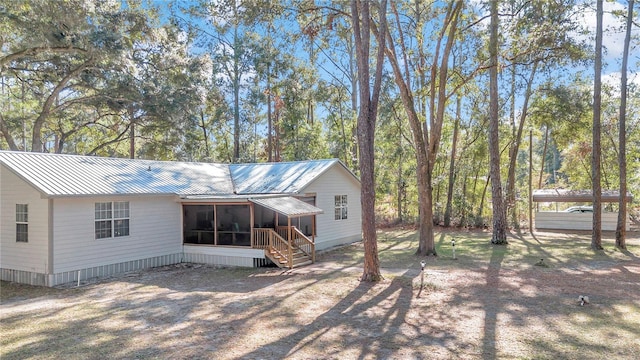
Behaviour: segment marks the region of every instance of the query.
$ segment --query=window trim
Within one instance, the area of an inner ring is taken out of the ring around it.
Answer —
[[[344,220],[348,220],[348,198],[346,194],[341,195],[334,195],[334,221]]]
[[[28,243],[29,234],[28,227],[28,204],[16,204],[16,242],[23,243]],[[25,234],[23,239],[20,234]],[[25,229],[22,232],[20,228]]]
[[[96,202],[94,205],[94,239],[97,240],[130,236],[130,201],[105,201],[103,202]],[[98,226],[100,223],[100,229]]]

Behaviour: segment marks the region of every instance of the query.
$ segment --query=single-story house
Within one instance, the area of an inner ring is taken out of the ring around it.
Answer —
[[[593,211],[591,206],[572,206],[561,210],[559,204],[565,203],[592,203],[593,199],[592,190],[548,189],[539,189],[532,192],[532,201],[537,203],[535,215],[535,228],[540,229],[563,230],[592,230],[593,226]],[[604,211],[601,214],[601,229],[608,231],[615,231],[617,227],[618,212]],[[619,201],[620,192],[616,190],[603,190],[601,194],[601,202],[606,203],[615,203]],[[550,203],[555,204],[555,211],[539,211],[541,203]],[[627,192],[624,200],[630,203],[633,197]],[[624,225],[628,231],[631,223],[628,217]]]
[[[360,182],[348,168],[337,159],[274,163],[232,164],[156,161],[8,151],[0,151],[0,274],[2,280],[49,286],[123,272],[184,262],[253,267],[270,263],[289,268],[314,261],[315,251],[361,240]]]

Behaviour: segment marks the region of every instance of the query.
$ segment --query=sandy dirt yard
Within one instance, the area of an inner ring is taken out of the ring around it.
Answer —
[[[417,246],[416,231],[396,229],[379,233],[379,247],[384,281],[377,283],[360,282],[363,249],[360,243],[319,254],[316,264],[290,271],[275,268],[243,269],[184,264],[164,267],[50,289],[2,282],[0,289],[0,359],[520,359],[640,359],[640,234],[629,233],[628,251],[614,250],[612,238],[604,241],[605,250],[597,253],[589,249],[590,235],[552,233],[513,235],[508,246],[491,246],[489,232],[444,232],[437,235],[439,257],[429,257],[424,275],[420,270],[420,259],[413,254]],[[588,295],[590,302],[580,307],[579,295]],[[456,238],[456,260],[449,243]]]

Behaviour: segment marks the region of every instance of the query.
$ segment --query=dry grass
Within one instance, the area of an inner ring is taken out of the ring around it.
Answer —
[[[413,255],[417,242],[415,231],[397,230],[379,233],[381,267],[385,280],[376,284],[358,282],[362,267],[362,244],[357,244],[323,253],[315,265],[287,272],[275,269],[240,269],[182,265],[143,271],[75,287],[45,289],[2,282],[0,290],[0,359],[55,359],[152,358],[191,359],[195,358],[244,359],[372,359],[376,358],[415,359],[447,358],[524,359],[639,359],[640,351],[640,235],[630,232],[627,252],[613,249],[613,240],[604,240],[605,250],[597,253],[589,249],[590,235],[551,233],[512,236],[509,246],[491,246],[489,232],[441,232],[437,234],[439,256],[428,258],[424,282],[421,287],[420,258]],[[578,295],[588,295],[592,303],[580,307]],[[452,259],[450,240],[455,236],[457,261]],[[545,266],[534,265],[542,258]]]

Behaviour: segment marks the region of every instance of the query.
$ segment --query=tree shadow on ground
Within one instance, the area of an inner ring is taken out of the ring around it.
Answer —
[[[483,299],[484,307],[484,335],[482,343],[482,354],[485,359],[497,359],[497,354],[496,344],[497,338],[497,323],[499,310],[504,307],[502,300],[497,293],[490,293]],[[505,245],[489,245],[493,247],[492,255],[486,273],[486,286],[492,289],[498,289],[500,280],[500,272],[505,255],[505,251],[497,248],[507,246]]]
[[[438,343],[443,344],[453,339],[452,335],[443,331],[435,332],[425,332],[421,319],[408,319],[407,315],[412,304],[413,290],[411,282],[404,274],[380,283],[361,282],[346,295],[326,311],[299,327],[290,336],[284,336],[243,355],[242,358],[261,358],[278,357],[307,358],[305,351],[310,348],[321,349],[324,358],[342,358],[347,357],[360,359],[371,358],[388,358],[396,355],[395,351],[400,348],[407,349],[405,355],[409,358],[425,358],[429,355],[412,352],[412,349],[418,349],[426,343]],[[401,326],[411,328],[400,331]],[[415,334],[407,337],[406,332]]]
[[[493,245],[491,260],[485,269],[469,269],[467,275],[469,279],[464,286],[455,289],[451,305],[471,317],[482,318],[482,353],[477,356],[485,359],[530,357],[541,358],[575,358],[575,354],[593,354],[585,358],[605,358],[615,347],[614,343],[622,338],[631,339],[638,335],[637,318],[630,320],[623,315],[640,309],[640,283],[631,279],[637,278],[640,265],[637,260],[620,262],[610,261],[606,267],[567,268],[564,263],[550,268],[531,266],[515,267],[507,266],[509,254],[497,245]],[[640,348],[637,344],[617,354],[621,358],[631,358]],[[578,298],[580,294],[590,296],[592,303],[581,307]],[[584,336],[585,330],[594,336]],[[621,284],[616,287],[610,284]]]

